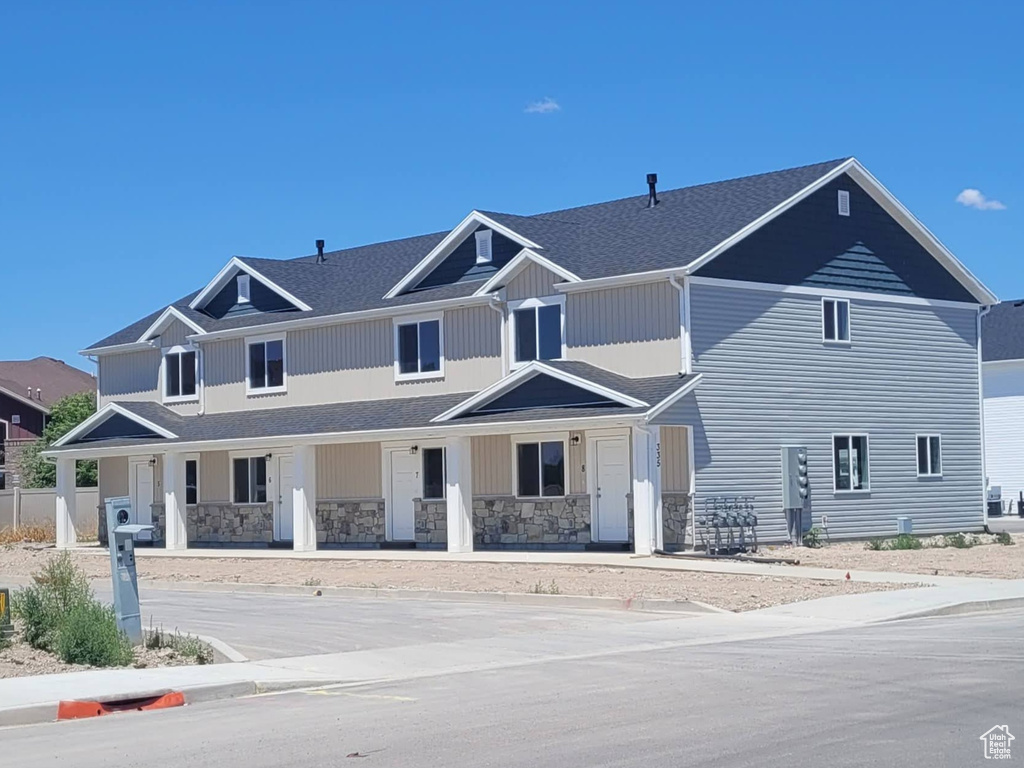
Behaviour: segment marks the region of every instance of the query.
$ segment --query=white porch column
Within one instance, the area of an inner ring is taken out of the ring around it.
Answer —
[[[663,548],[663,521],[661,492],[660,427],[649,425],[645,427],[633,427],[632,432],[634,530],[634,553],[640,555],[652,555],[654,550]]]
[[[56,463],[56,489],[55,506],[56,528],[56,547],[65,548],[75,545],[77,539],[75,526],[76,508],[76,461],[72,458],[57,458]]]
[[[180,452],[164,453],[162,458],[163,472],[164,503],[165,521],[164,541],[166,550],[187,550],[186,509],[186,483],[185,454]]]
[[[446,470],[447,542],[448,552],[473,552],[473,507],[472,482],[471,437],[452,437],[445,440]]]
[[[292,453],[293,459],[293,496],[292,500],[293,522],[293,550],[301,552],[317,550],[316,511],[316,447],[312,445],[294,446]]]

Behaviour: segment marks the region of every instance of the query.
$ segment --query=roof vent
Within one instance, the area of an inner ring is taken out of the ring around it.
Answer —
[[[647,183],[649,187],[649,195],[647,207],[652,208],[656,206],[659,202],[657,196],[656,187],[658,178],[656,173],[649,173],[647,176]]]
[[[250,276],[245,273],[241,273],[236,277],[237,287],[237,304],[249,303],[251,299],[250,292]]]
[[[492,260],[492,230],[488,229],[483,229],[475,232],[476,246],[476,264],[489,264]]]
[[[317,254],[316,263],[319,264],[325,263],[324,250],[325,241],[322,239],[316,239]]]
[[[838,190],[838,214],[841,216],[850,216],[850,201],[849,192],[846,190]]]

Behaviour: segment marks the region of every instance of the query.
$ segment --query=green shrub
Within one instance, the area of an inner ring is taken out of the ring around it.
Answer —
[[[922,542],[917,538],[908,534],[902,534],[888,541],[886,548],[890,550],[918,550],[922,548]]]
[[[996,542],[1002,545],[1008,546],[1016,544],[1015,543],[1011,535],[1006,531],[1001,531],[996,534]]]
[[[146,648],[150,650],[158,650],[166,648],[172,649],[185,658],[191,659],[198,665],[212,664],[214,660],[212,649],[196,637],[187,634],[181,635],[176,628],[173,634],[164,631],[162,626],[154,629],[151,621],[150,627],[146,634],[144,643]]]
[[[865,544],[865,548],[872,551],[880,551],[886,549],[886,543],[884,539],[880,538],[875,538],[870,540]]]
[[[49,561],[38,573],[33,575],[34,585],[24,589],[15,594],[12,604],[13,613],[22,621],[25,640],[32,646],[41,650],[54,651],[59,629],[70,612],[82,605],[94,602],[85,574],[75,566],[69,553],[63,552]]]
[[[820,529],[816,526],[813,526],[810,530],[803,535],[803,546],[810,548],[820,548],[822,545],[820,533]]]
[[[66,663],[99,667],[122,666],[132,663],[134,656],[131,643],[117,625],[114,610],[93,600],[75,606],[66,616],[57,634],[55,652]]]
[[[964,549],[973,547],[975,543],[974,539],[966,537],[963,533],[958,532],[954,534],[949,534],[945,536],[945,541],[946,545],[953,548]]]

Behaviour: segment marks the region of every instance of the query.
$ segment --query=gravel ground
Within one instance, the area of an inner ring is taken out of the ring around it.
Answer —
[[[315,561],[175,558],[171,559],[143,559],[138,562],[139,577],[153,580],[361,587],[519,593],[537,592],[627,598],[665,598],[699,601],[732,611],[742,611],[835,595],[906,588],[906,585],[814,580],[782,577],[747,576],[595,566],[347,560]],[[0,551],[0,584],[4,574],[26,576],[38,570],[54,551],[14,547]],[[75,553],[75,559],[90,577],[109,577],[109,567],[105,558]]]
[[[850,542],[836,543],[816,549],[789,547],[764,547],[760,554],[797,558],[804,565],[846,570],[888,571],[893,572],[1003,579],[1024,579],[1024,534],[1017,534],[1012,537],[1016,544],[1010,546],[992,543],[984,544],[965,549],[928,547],[918,550],[873,551],[866,548],[865,542]],[[986,540],[991,537],[980,537]]]
[[[35,649],[22,641],[18,633],[8,648],[0,650],[0,679],[7,678],[81,671],[92,668],[85,665],[66,664],[56,656],[47,652]],[[143,648],[135,648],[134,668],[142,668],[160,666],[180,666],[195,663],[191,660],[181,656],[173,649],[150,650]]]

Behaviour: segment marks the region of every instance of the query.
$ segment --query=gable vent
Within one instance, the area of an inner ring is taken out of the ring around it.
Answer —
[[[492,262],[492,230],[488,229],[483,229],[475,233],[476,243],[476,264],[487,264]]]
[[[237,285],[237,304],[250,303],[250,275],[242,273],[238,275],[236,279]]]
[[[838,214],[841,216],[850,216],[850,203],[849,192],[845,190],[838,190]]]

